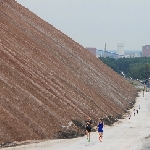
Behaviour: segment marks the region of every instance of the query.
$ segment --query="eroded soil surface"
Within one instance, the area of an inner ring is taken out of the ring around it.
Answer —
[[[14,141],[39,140],[43,139],[68,138],[84,135],[84,124],[87,116],[91,117],[93,121],[93,125],[97,125],[98,118],[105,118],[105,123],[110,124],[117,120],[124,112],[132,106],[137,95],[137,91],[131,84],[108,67],[78,43],[51,25],[40,18],[24,7],[19,4],[14,0],[0,0],[0,144],[12,143]]]

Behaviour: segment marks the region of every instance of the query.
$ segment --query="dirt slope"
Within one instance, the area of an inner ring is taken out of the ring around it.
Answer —
[[[135,101],[136,93],[136,89],[131,84],[108,67],[95,57],[83,47],[54,27],[41,19],[24,7],[19,4],[14,0],[0,0],[0,82],[0,143],[7,142],[37,139],[58,138],[66,135],[62,131],[70,132],[71,134],[78,135],[80,131],[83,131],[82,125],[87,115],[90,115],[96,124],[98,118],[101,117],[107,118],[108,116],[112,116],[116,117],[124,113],[125,109],[129,107],[131,102]]]

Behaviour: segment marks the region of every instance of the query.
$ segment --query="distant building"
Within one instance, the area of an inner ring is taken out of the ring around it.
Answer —
[[[141,57],[141,51],[125,51],[124,54],[125,58],[132,58]]]
[[[134,53],[134,57],[141,57],[141,53]]]
[[[96,51],[97,49],[96,48],[92,48],[86,47],[87,50],[91,52],[95,57],[96,55]]]
[[[117,54],[122,55],[124,55],[124,43],[118,43],[117,46]]]
[[[110,51],[98,50],[96,52],[96,57],[106,57],[118,59],[121,58],[125,58],[123,57],[128,58],[130,58],[141,57],[142,53],[140,50],[128,50],[124,51],[124,55],[122,55],[115,53],[118,52],[114,50]]]
[[[107,57],[116,59],[120,58],[119,54],[116,54],[116,53],[104,50],[97,50],[96,55],[96,57],[105,57],[106,58]]]
[[[142,57],[150,57],[150,45],[144,45],[146,46],[142,46]]]
[[[96,51],[96,55],[97,59],[99,57],[104,57],[104,50],[98,50]]]

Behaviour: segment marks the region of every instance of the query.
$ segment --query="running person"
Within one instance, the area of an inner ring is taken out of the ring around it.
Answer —
[[[135,109],[133,110],[134,112],[134,117],[135,115]]]
[[[103,132],[104,123],[102,119],[100,119],[97,126],[98,128],[99,138],[100,142],[102,142]]]
[[[88,142],[90,142],[90,136],[91,130],[92,126],[91,128],[92,121],[90,117],[88,117],[87,120],[86,122],[85,120],[86,124],[86,128],[85,126],[86,130],[86,133]]]
[[[128,114],[129,122],[130,124],[130,120],[131,116],[130,113]]]

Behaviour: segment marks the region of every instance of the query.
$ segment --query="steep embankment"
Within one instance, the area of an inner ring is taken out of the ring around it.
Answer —
[[[129,107],[131,102],[135,101],[136,94],[136,90],[122,77],[117,74],[90,53],[83,47],[61,32],[13,0],[0,0],[0,24],[1,28],[0,33],[0,110],[0,143],[16,140],[19,141],[23,140],[38,139],[63,137],[61,136],[66,134],[61,132],[68,130],[72,133],[78,135],[78,131],[83,130],[81,126],[84,121],[86,116],[90,115],[93,119],[95,123],[100,116],[105,118],[109,116],[117,117],[119,115],[124,113],[125,109]],[[70,125],[70,128],[65,127]]]

